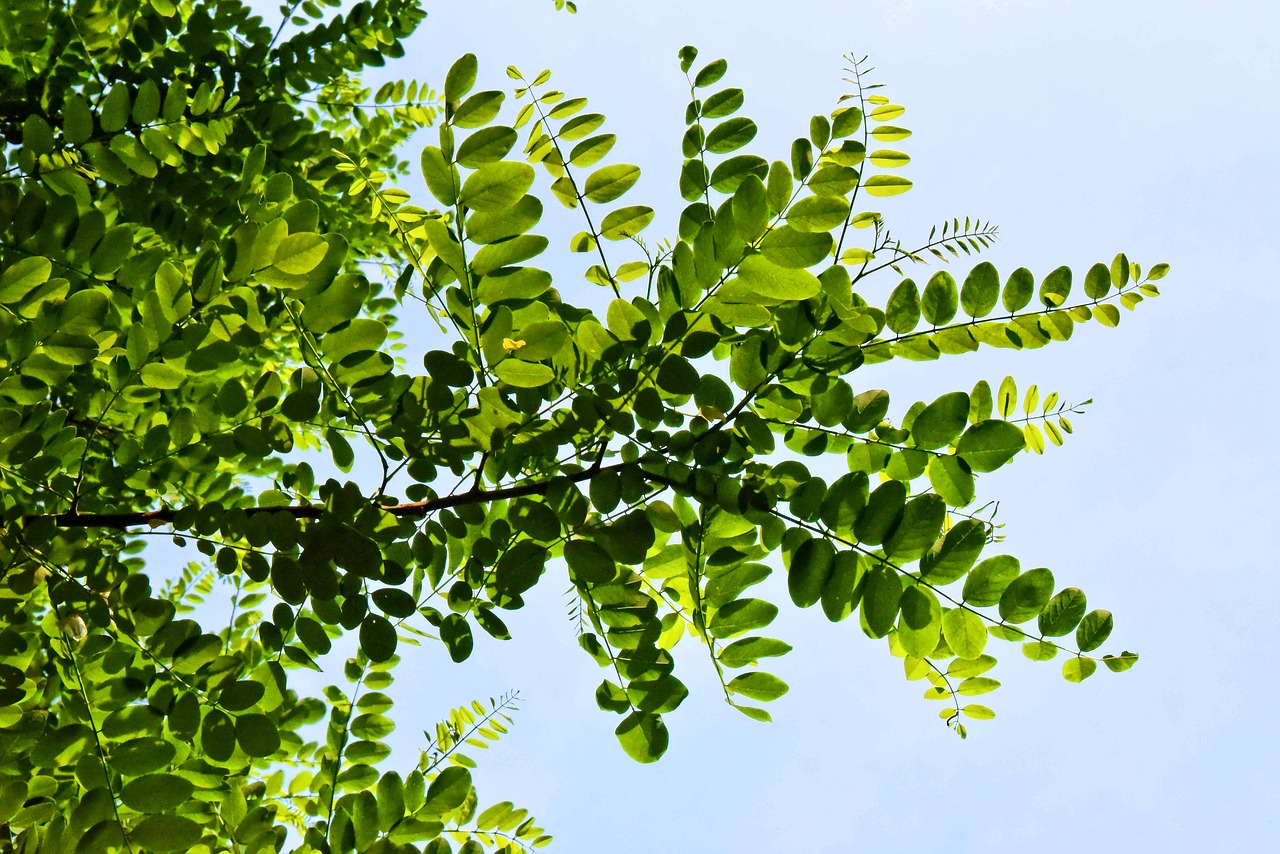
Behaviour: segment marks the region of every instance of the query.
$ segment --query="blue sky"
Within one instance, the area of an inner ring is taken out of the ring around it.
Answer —
[[[702,2],[582,0],[578,16],[556,14],[550,1],[434,3],[407,56],[386,73],[439,84],[453,59],[469,50],[480,56],[480,87],[508,89],[504,66],[553,69],[556,88],[588,97],[620,139],[611,157],[640,165],[645,177],[628,198],[660,210],[651,238],[673,229],[685,89],[675,52],[688,42],[707,60],[723,56],[761,131],[751,150],[773,159],[844,91],[842,53],[870,54],[884,93],[904,106],[914,191],[879,206],[904,243],[946,217],[972,215],[1001,224],[1001,239],[987,257],[1004,272],[1025,264],[1040,276],[1062,263],[1082,271],[1122,250],[1145,265],[1172,263],[1161,299],[1142,304],[1113,331],[1089,323],[1068,343],[1033,352],[989,351],[934,363],[865,367],[850,380],[859,388],[889,387],[897,416],[912,402],[1009,374],[1073,401],[1094,399],[1065,445],[981,479],[979,497],[999,500],[1007,550],[1029,566],[1046,566],[1117,616],[1113,644],[1143,654],[1129,674],[1099,673],[1081,686],[1062,681],[1058,662],[1034,665],[1001,643],[1000,690],[987,697],[999,716],[956,739],[881,642],[868,641],[853,624],[828,625],[818,614],[785,609],[773,632],[797,648],[772,669],[792,685],[769,726],[751,722],[724,705],[708,663],[682,643],[681,672],[692,695],[668,720],[672,749],[657,765],[636,766],[616,747],[613,716],[597,710],[592,693],[601,675],[577,647],[563,607],[566,582],[549,574],[509,624],[516,639],[503,644],[480,637],[471,661],[454,666],[440,647],[410,653],[400,682],[398,743],[412,762],[417,732],[455,704],[516,688],[526,700],[511,734],[486,755],[477,777],[482,802],[510,799],[534,812],[564,851],[967,851],[1028,844],[1039,850],[1268,850],[1280,843],[1274,711],[1280,698],[1267,656],[1278,628],[1275,405],[1267,391],[1276,372],[1278,177],[1280,11],[1263,2]],[[566,253],[548,263],[563,291],[598,300],[599,290],[576,289],[579,261]],[[558,247],[579,226],[551,203],[542,230]],[[898,279],[890,275],[862,292],[880,305]]]

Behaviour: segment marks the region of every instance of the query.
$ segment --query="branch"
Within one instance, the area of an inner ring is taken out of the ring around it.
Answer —
[[[528,483],[488,490],[472,490],[417,502],[380,506],[381,510],[398,517],[409,518],[423,517],[442,509],[533,495],[545,495],[556,479],[534,483]],[[88,513],[70,512],[26,517],[28,523],[50,519],[58,526],[64,528],[125,528],[144,525],[154,527],[172,522],[184,508],[166,508],[157,510],[115,513]],[[242,508],[249,515],[284,512],[298,519],[318,519],[328,510],[320,505],[294,506]],[[603,472],[616,471],[635,464],[629,463],[618,463],[600,468],[593,467],[567,476],[570,481],[576,483],[591,479]]]

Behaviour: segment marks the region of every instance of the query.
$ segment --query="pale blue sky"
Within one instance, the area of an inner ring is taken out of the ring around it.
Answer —
[[[967,742],[954,737],[881,643],[788,606],[772,632],[797,648],[772,669],[792,685],[769,725],[754,724],[727,707],[695,645],[679,646],[681,673],[693,695],[668,719],[672,749],[657,765],[636,766],[616,746],[613,715],[597,710],[592,693],[602,675],[577,647],[563,608],[565,582],[549,572],[524,611],[510,615],[511,643],[479,638],[471,661],[454,666],[438,646],[410,653],[400,688],[398,743],[412,762],[417,733],[452,705],[517,687],[526,700],[511,734],[484,758],[477,780],[483,802],[510,799],[534,812],[563,851],[953,851],[1029,846],[1041,851],[1267,851],[1280,844],[1275,713],[1280,697],[1268,657],[1278,627],[1275,408],[1266,391],[1276,370],[1277,266],[1280,13],[1264,2],[702,2],[582,0],[578,16],[556,14],[549,0],[433,4],[406,58],[386,71],[438,84],[458,54],[479,54],[481,87],[509,88],[504,66],[553,69],[556,87],[589,98],[620,139],[611,157],[641,165],[645,177],[628,198],[660,210],[651,238],[670,230],[681,204],[674,189],[686,92],[675,56],[681,44],[696,44],[704,61],[723,55],[762,132],[750,149],[773,159],[841,94],[842,53],[869,53],[885,92],[904,106],[914,191],[879,206],[905,243],[945,217],[972,215],[1000,223],[1002,239],[988,256],[1003,272],[1025,264],[1039,275],[1065,262],[1081,272],[1121,251],[1145,265],[1172,263],[1161,298],[1124,314],[1119,330],[1082,327],[1071,342],[1035,352],[990,351],[931,364],[880,365],[854,374],[855,387],[889,387],[899,416],[911,402],[1009,374],[1071,400],[1095,399],[1065,445],[981,479],[980,497],[1000,500],[1008,552],[1086,590],[1091,604],[1116,613],[1114,644],[1143,654],[1128,674],[1099,673],[1081,686],[1062,681],[1058,662],[1034,665],[1003,643],[994,722],[972,724]],[[542,230],[558,246],[579,225],[550,202]],[[581,264],[566,253],[546,262],[567,292]],[[897,279],[891,275],[863,291],[881,304]]]

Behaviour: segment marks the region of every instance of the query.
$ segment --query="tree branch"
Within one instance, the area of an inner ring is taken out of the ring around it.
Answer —
[[[380,506],[383,511],[399,517],[412,518],[423,517],[441,509],[533,495],[545,495],[556,479],[534,483],[528,483],[488,490],[472,490],[417,502]],[[88,513],[70,512],[26,517],[28,523],[43,520],[51,520],[61,528],[126,528],[136,526],[157,526],[173,522],[182,508],[166,508],[157,510],[114,513]],[[242,508],[249,515],[284,512],[298,519],[318,519],[327,511],[323,505],[300,505],[294,506]],[[635,464],[626,462],[603,467],[594,467],[566,476],[573,483],[592,479],[603,472],[616,471]]]

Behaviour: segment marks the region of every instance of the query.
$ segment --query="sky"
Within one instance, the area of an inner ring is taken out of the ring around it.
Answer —
[[[1126,674],[1101,671],[1080,686],[1062,681],[1059,661],[1036,665],[999,643],[1001,689],[982,700],[999,714],[957,739],[879,641],[787,605],[771,632],[796,648],[771,669],[791,685],[790,694],[771,705],[773,724],[753,723],[724,704],[709,666],[691,642],[676,648],[691,697],[667,718],[672,747],[660,762],[642,767],[625,758],[613,735],[615,716],[597,710],[592,693],[602,674],[578,648],[565,610],[567,581],[549,572],[521,612],[504,615],[516,639],[503,644],[480,636],[471,660],[454,666],[439,646],[407,653],[398,698],[400,757],[412,763],[420,732],[455,705],[517,688],[524,699],[511,734],[484,755],[476,779],[482,803],[508,799],[532,811],[563,851],[952,851],[1033,845],[1036,850],[1268,850],[1280,846],[1276,680],[1266,657],[1278,628],[1275,404],[1266,390],[1276,371],[1278,181],[1275,142],[1280,126],[1280,10],[1264,2],[966,2],[702,2],[581,0],[575,17],[555,12],[550,0],[433,3],[405,58],[369,79],[416,78],[439,86],[451,62],[467,50],[480,57],[480,88],[511,88],[503,68],[553,69],[552,84],[604,113],[619,140],[611,158],[640,165],[645,176],[627,199],[659,209],[651,238],[671,232],[681,203],[675,190],[687,89],[675,54],[684,43],[730,62],[725,84],[741,87],[761,132],[750,149],[773,160],[842,94],[843,53],[869,54],[883,93],[904,106],[913,190],[878,207],[905,244],[945,218],[972,216],[1000,223],[1000,241],[985,255],[1003,272],[1026,265],[1040,277],[1062,263],[1082,272],[1122,251],[1143,264],[1171,263],[1160,297],[1124,314],[1118,330],[1084,325],[1069,343],[1031,352],[987,351],[926,364],[881,364],[855,373],[855,388],[890,388],[897,417],[912,403],[1009,374],[1073,402],[1093,399],[1064,445],[981,478],[979,500],[999,499],[1005,551],[1087,591],[1090,604],[1116,614],[1111,646],[1138,651],[1142,661]],[[599,289],[577,288],[579,261],[565,253],[549,264],[563,292],[604,305]],[[561,249],[578,224],[550,202],[542,230]],[[890,274],[862,291],[881,305],[898,279]]]

